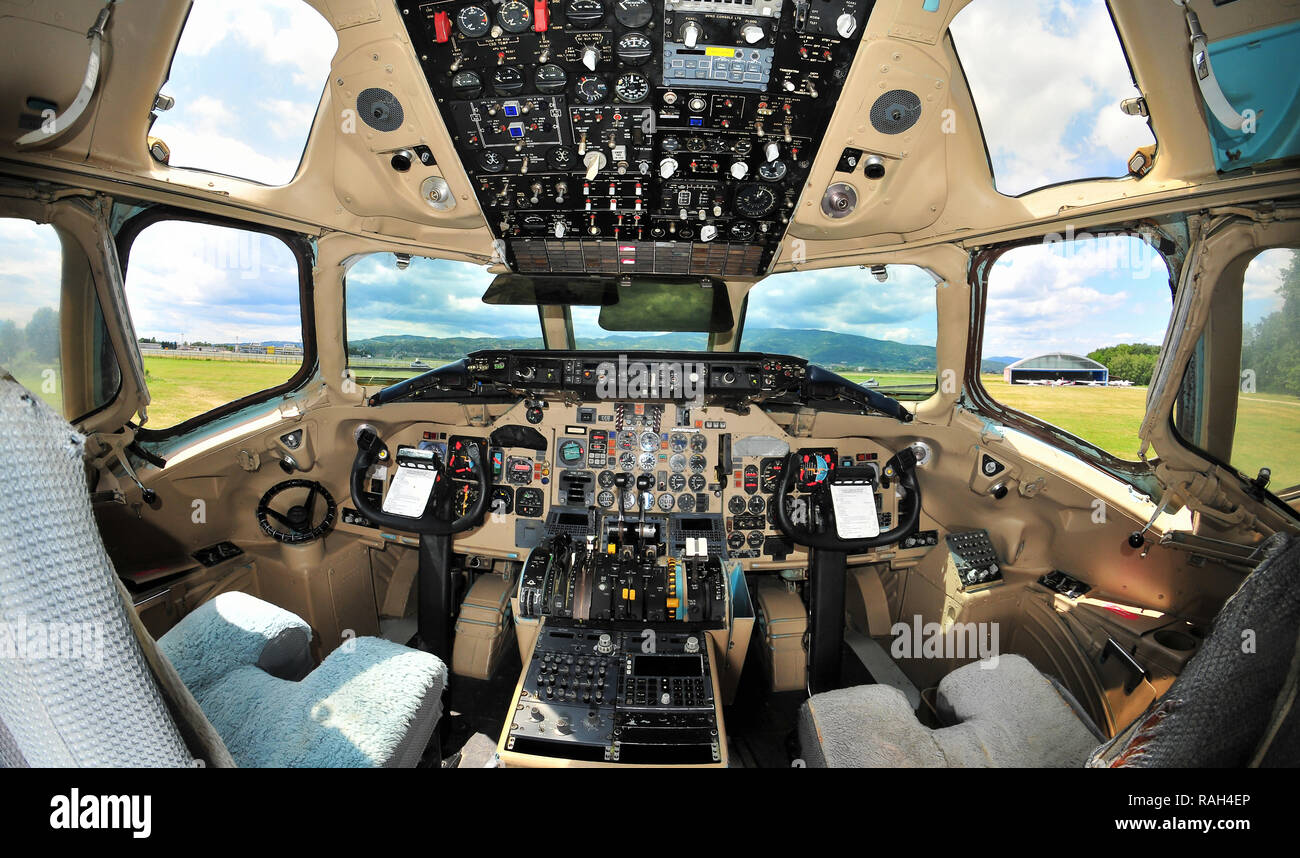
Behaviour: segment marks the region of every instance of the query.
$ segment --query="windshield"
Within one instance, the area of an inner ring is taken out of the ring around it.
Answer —
[[[935,391],[937,375],[936,346],[937,333],[936,278],[926,270],[914,265],[887,265],[872,269],[856,266],[773,275],[754,285],[746,298],[742,350],[790,354],[839,373],[856,382],[907,398],[926,398]]]
[[[487,348],[538,349],[543,347],[537,306],[494,306],[483,303],[482,296],[494,278],[482,265],[417,257],[400,269],[396,255],[385,253],[366,256],[349,269],[345,282],[348,364],[359,384],[392,383],[464,357],[468,353]]]

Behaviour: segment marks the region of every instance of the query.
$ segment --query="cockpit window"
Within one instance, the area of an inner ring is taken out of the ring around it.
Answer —
[[[336,33],[326,20],[302,0],[245,0],[236,4],[223,0],[195,0],[178,44],[163,93],[175,99],[174,107],[159,114],[148,134],[170,149],[170,165],[236,176],[269,185],[287,184],[297,172],[337,45]]]
[[[1099,177],[1119,177],[1128,174],[1127,164],[1136,149],[1155,142],[1146,118],[1123,113],[1120,102],[1139,95],[1105,0],[976,0],[955,16],[950,29],[975,104],[991,161],[997,191],[1014,197],[1053,183]]]
[[[345,281],[348,360],[354,376],[360,384],[387,384],[460,359],[472,351],[491,348],[538,349],[543,347],[539,314],[536,306],[487,305],[481,298],[495,277],[482,266],[464,262],[418,257],[410,259],[406,268],[398,268],[398,258],[389,252],[365,256],[348,270]]]
[[[899,398],[926,398],[934,392],[937,378],[936,341],[937,336],[936,277],[914,265],[891,265],[869,269],[858,266],[778,274],[756,283],[748,293],[741,344],[742,350],[796,355],[867,386],[877,387]]]
[[[1042,242],[1013,247],[998,257],[987,274],[980,382],[985,392],[998,402],[1047,422],[1124,460],[1136,461],[1139,444],[1137,433],[1145,411],[1146,394],[1172,308],[1170,273],[1165,258],[1140,235],[1128,233],[1069,233],[1046,236]]]

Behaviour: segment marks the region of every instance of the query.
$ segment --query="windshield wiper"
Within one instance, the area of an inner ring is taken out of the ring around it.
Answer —
[[[818,399],[838,399],[864,407],[906,423],[913,421],[913,414],[898,400],[883,393],[876,389],[863,386],[835,373],[815,365],[808,364],[804,387],[805,398]]]

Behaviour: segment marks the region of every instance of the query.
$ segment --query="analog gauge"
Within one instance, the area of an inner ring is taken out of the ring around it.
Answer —
[[[645,432],[640,435],[638,440],[640,449],[647,452],[659,449],[660,444],[660,440],[659,436],[652,432]]]
[[[651,471],[655,469],[656,461],[656,454],[653,452],[642,452],[639,457],[637,463],[639,467],[642,471]]]
[[[591,105],[598,104],[604,101],[608,94],[608,85],[604,79],[595,75],[585,75],[577,79],[575,93],[577,100],[584,104]]]
[[[686,450],[688,444],[688,440],[685,434],[679,432],[675,432],[671,434],[669,441],[672,452],[681,452]]]
[[[621,507],[624,512],[636,511],[638,504],[638,493],[633,489],[624,489],[621,498]]]
[[[640,494],[641,509],[648,512],[653,510],[655,505],[656,497],[654,493],[649,491],[645,491]]]
[[[728,500],[727,507],[729,512],[735,515],[743,514],[746,510],[746,502],[744,498],[738,495],[732,495]]]
[[[669,489],[674,492],[680,492],[686,487],[686,479],[684,475],[680,473],[673,473],[668,478],[667,484]]]
[[[763,497],[757,495],[750,498],[748,504],[748,512],[752,515],[763,515],[766,505]]]
[[[504,170],[505,166],[505,159],[498,153],[491,150],[484,150],[478,154],[477,159],[480,169],[489,173],[498,173]]]
[[[660,145],[663,152],[667,154],[671,154],[680,150],[681,146],[679,139],[672,136],[666,136],[661,141]]]
[[[539,92],[549,94],[561,92],[567,84],[567,73],[560,65],[549,63],[538,67],[535,73],[534,80],[535,87]]]
[[[615,500],[614,492],[607,490],[602,490],[597,495],[596,499],[597,505],[604,509],[608,509],[614,506]]]
[[[673,453],[669,459],[669,468],[675,474],[679,474],[686,469],[687,463],[686,456],[682,453]]]
[[[695,507],[695,497],[691,494],[681,494],[677,500],[677,505],[679,510],[684,513],[689,513],[694,511]]]
[[[492,81],[494,90],[498,95],[507,96],[520,92],[524,85],[524,77],[519,68],[512,66],[501,66],[494,71]]]
[[[760,531],[751,531],[747,538],[747,544],[751,549],[758,550],[763,546],[764,538],[764,534]]]
[[[513,512],[514,504],[514,490],[507,486],[494,486],[491,491],[489,503],[490,507],[490,512],[496,515],[508,515]]]
[[[566,7],[565,15],[567,24],[575,29],[591,29],[599,25],[604,16],[604,8],[600,0],[570,0]]]
[[[766,181],[773,182],[779,181],[785,177],[788,171],[788,167],[785,161],[779,159],[772,161],[766,162],[759,166],[757,170],[759,177]]]
[[[702,473],[706,467],[707,461],[703,455],[696,454],[691,456],[689,462],[689,467],[691,471],[697,474]]]
[[[532,22],[532,13],[528,6],[518,0],[508,0],[499,9],[497,19],[500,26],[504,31],[511,33],[521,33],[528,29]]]
[[[693,452],[700,453],[704,452],[707,448],[708,440],[707,436],[698,432],[692,436],[690,440],[690,448]]]
[[[650,22],[653,16],[653,8],[649,0],[616,0],[614,8],[615,19],[626,28],[639,28]]]
[[[780,458],[764,458],[760,464],[760,490],[766,493],[774,493],[777,487],[777,482],[781,477],[784,465],[784,460]]]
[[[688,485],[691,491],[698,492],[704,489],[706,482],[705,478],[701,473],[696,473],[689,476]]]
[[[506,462],[505,477],[508,483],[519,485],[527,485],[532,482],[533,472],[533,464],[531,460],[522,457],[510,456]]]
[[[691,137],[686,140],[686,150],[693,152],[703,152],[707,147],[707,143],[703,138],[697,137]]]
[[[470,99],[477,98],[482,92],[483,85],[482,80],[477,71],[465,70],[457,73],[450,79],[451,87],[454,97],[461,99]]]
[[[626,472],[632,472],[636,466],[636,456],[634,453],[625,451],[619,455],[619,468]]]
[[[634,430],[624,430],[618,434],[618,447],[622,450],[631,450],[636,449],[638,435]]]
[[[736,191],[733,203],[735,211],[744,217],[753,218],[760,218],[766,216],[776,207],[776,195],[770,188],[754,183],[748,183],[740,186]]]
[[[620,61],[630,66],[640,66],[649,60],[653,52],[653,46],[650,39],[642,33],[636,32],[628,32],[619,37],[615,45],[615,54]]]
[[[609,488],[613,486],[615,481],[615,476],[613,472],[609,470],[602,470],[599,474],[597,480],[601,488]]]
[[[448,468],[452,477],[468,479],[473,477],[475,469],[480,458],[480,451],[477,444],[469,442],[463,439],[453,439],[448,449]]]
[[[616,95],[623,103],[635,104],[644,101],[649,93],[649,83],[646,77],[636,72],[632,72],[621,75],[616,81],[615,86]]]
[[[732,145],[732,150],[737,156],[744,157],[752,150],[752,141],[747,137],[741,137]]]
[[[744,534],[738,531],[734,531],[728,536],[727,543],[729,548],[733,550],[739,550],[743,548],[745,544],[745,538]]]
[[[557,452],[560,464],[566,467],[573,467],[581,465],[585,459],[585,452],[581,442],[571,439],[565,439],[557,446]]]
[[[802,454],[798,474],[796,475],[799,485],[808,490],[815,488],[827,479],[834,467],[834,453],[819,451],[811,451]]]
[[[577,163],[576,156],[571,148],[564,146],[556,146],[549,151],[546,157],[547,163],[550,168],[557,171],[566,172],[572,170]]]
[[[477,483],[455,483],[453,499],[453,506],[458,517],[463,516],[476,504],[480,496],[480,490]]]
[[[733,223],[728,231],[731,238],[736,241],[746,242],[751,240],[757,231],[755,225],[752,221],[740,220]]]
[[[481,6],[467,6],[458,12],[456,18],[457,27],[463,35],[469,38],[478,38],[487,34],[490,28],[490,19],[488,13]]]
[[[675,502],[675,498],[673,494],[665,492],[657,496],[656,503],[659,509],[666,512],[672,510]]]
[[[516,513],[526,517],[537,517],[541,516],[546,496],[540,488],[532,487],[520,487],[517,491],[515,505]]]

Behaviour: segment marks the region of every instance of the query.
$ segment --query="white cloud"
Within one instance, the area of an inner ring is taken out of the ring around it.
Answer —
[[[181,39],[181,49],[191,55],[204,56],[228,42],[255,50],[269,64],[288,67],[296,84],[319,86],[324,83],[319,70],[328,67],[337,47],[337,39],[333,29],[325,19],[302,0],[258,0],[254,2],[230,2],[226,0],[195,0]]]
[[[1122,114],[1120,100],[1138,94],[1104,0],[977,0],[959,13],[950,28],[974,98],[993,162],[997,190],[1013,196],[1057,181],[1094,177],[1100,169],[1107,175],[1120,175],[1132,150],[1153,140],[1143,119]]]

